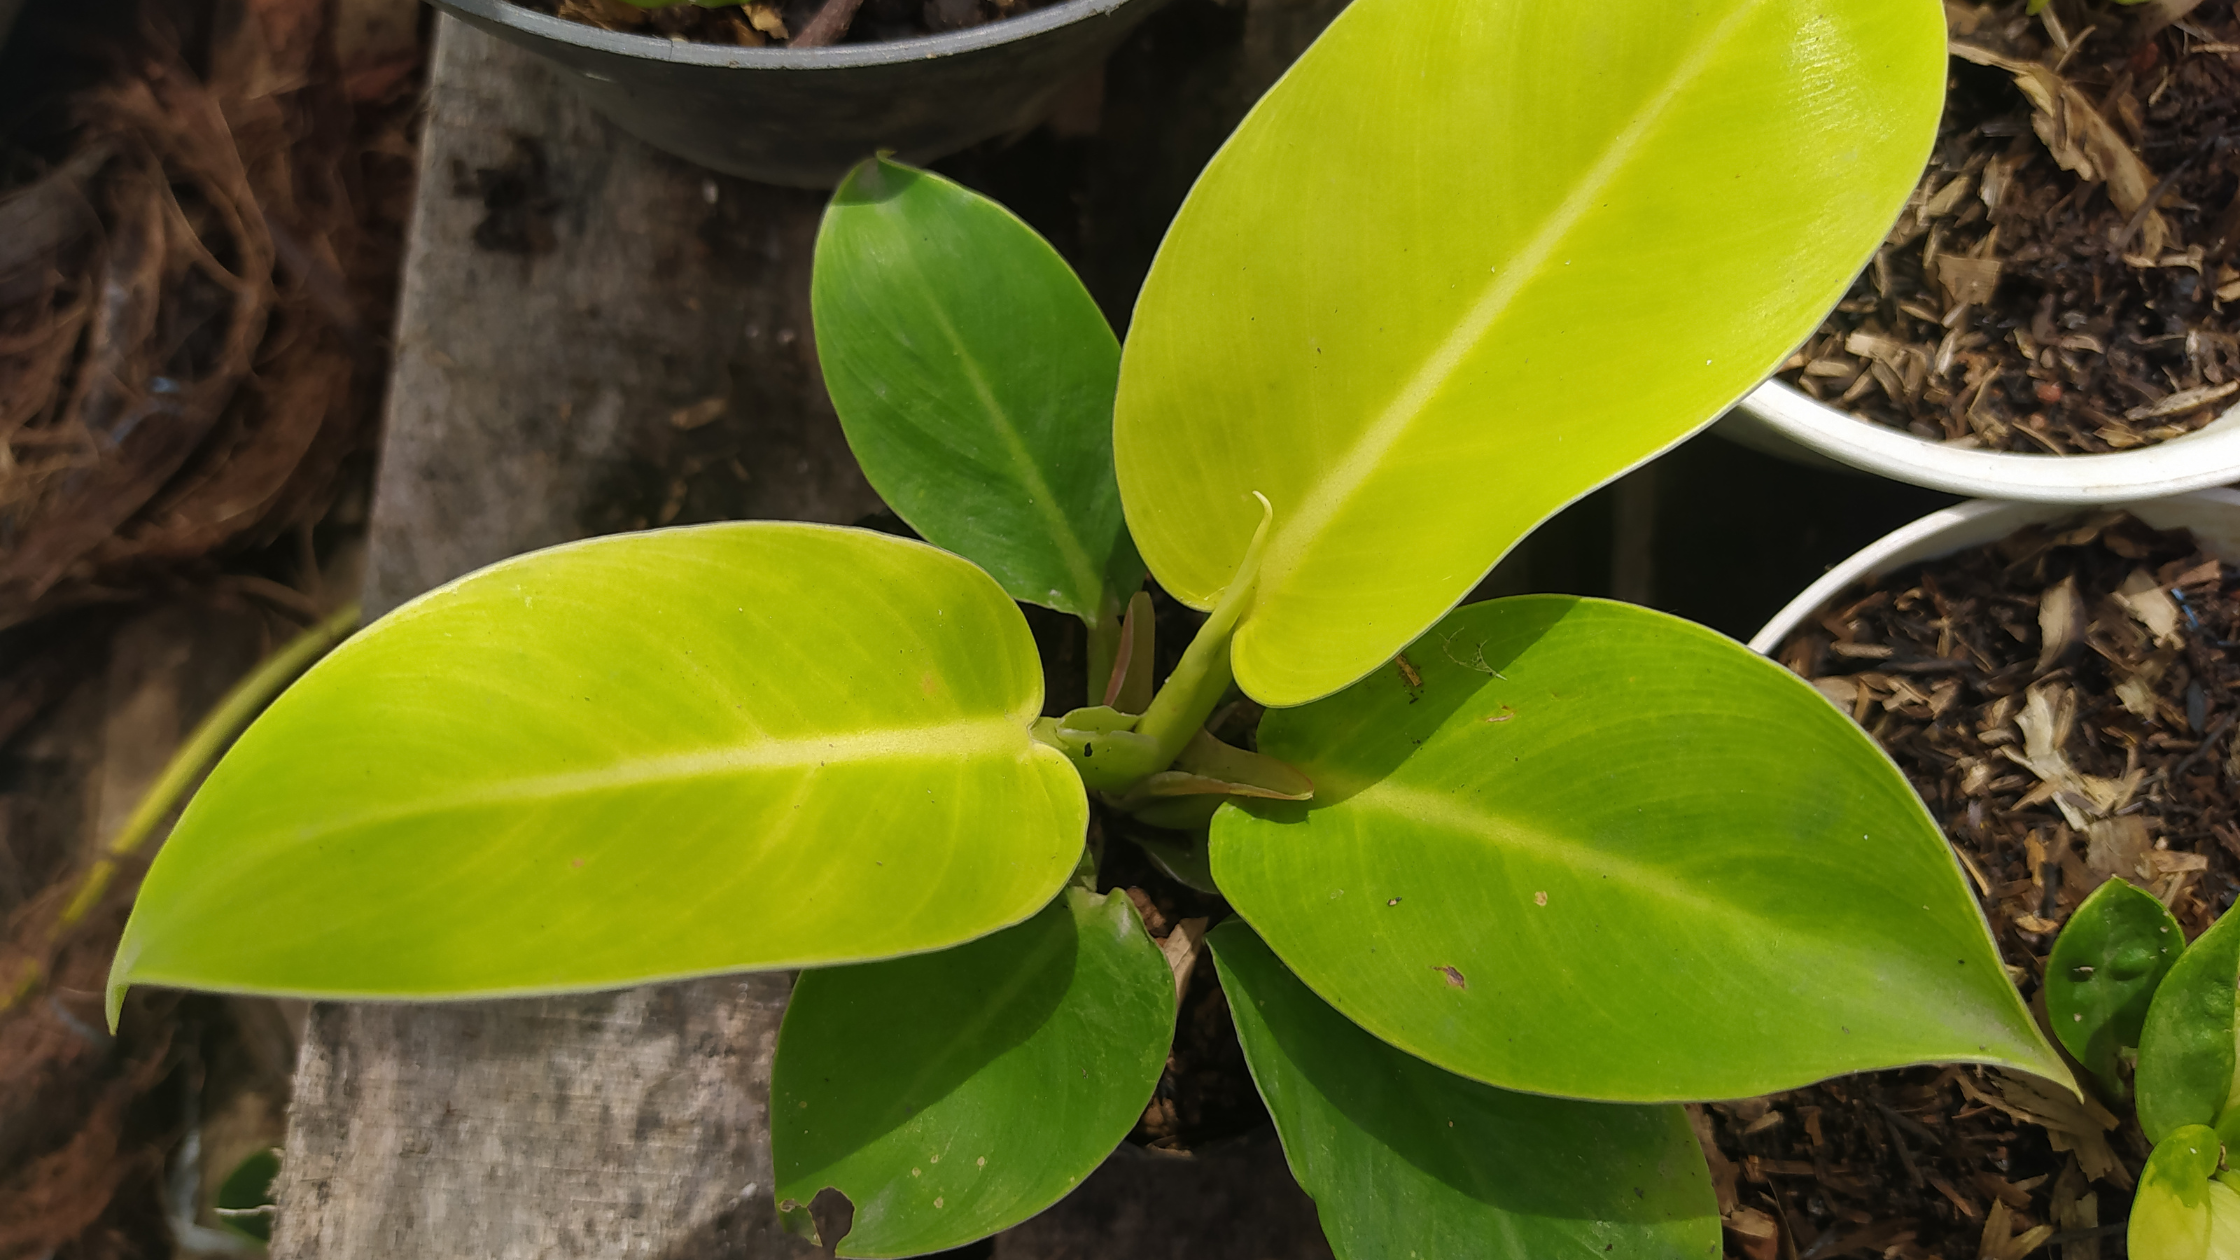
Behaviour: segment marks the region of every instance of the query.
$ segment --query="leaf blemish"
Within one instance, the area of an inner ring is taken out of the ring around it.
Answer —
[[[1467,981],[1463,974],[1457,968],[1451,966],[1434,966],[1432,969],[1441,973],[1450,986],[1459,990],[1467,989]]]
[[[1454,655],[1451,642],[1463,631],[1459,626],[1442,638],[1442,650],[1449,660],[1459,666],[1505,681],[1506,677],[1488,663],[1483,655],[1487,639],[1479,640],[1469,660]]]

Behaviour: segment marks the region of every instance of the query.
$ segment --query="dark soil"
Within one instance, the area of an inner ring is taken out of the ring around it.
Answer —
[[[1019,15],[1045,5],[1053,0],[861,0],[858,8],[849,0],[750,0],[742,4],[713,8],[680,2],[661,8],[640,8],[626,0],[516,0],[527,7],[608,30],[637,31],[698,42],[752,46],[807,46],[845,42],[884,42],[958,30]],[[813,28],[823,8],[839,5],[831,19]]]
[[[2118,875],[2162,897],[2192,935],[2204,930],[2240,894],[2240,747],[2231,736],[2240,710],[2240,572],[2205,555],[2186,534],[2162,534],[2121,513],[2103,513],[1904,571],[1844,598],[1781,647],[1778,658],[1854,714],[1903,767],[1939,820],[1978,890],[2008,969],[2038,1011],[2045,957],[2068,914],[2105,879]],[[2052,1238],[2075,1241],[2122,1219],[2148,1147],[2119,1100],[2084,1109],[2010,1077],[1953,1067],[1858,1077],[1768,1099],[1707,1109],[1703,1119],[1727,1161],[1738,1205],[1791,1232],[1799,1256],[2026,1256]],[[2125,1255],[2119,1230],[2100,1241],[2097,1257]]]
[[[1177,1156],[1254,1132],[1271,1122],[1252,1080],[1210,953],[1201,943],[1178,1017],[1174,1045],[1151,1102],[1128,1140],[1133,1144]],[[1121,837],[1141,825],[1109,815],[1102,823],[1105,844],[1099,882],[1102,889],[1127,889],[1155,938],[1163,940],[1189,920],[1205,919],[1209,928],[1231,913],[1222,898],[1198,892],[1165,875],[1134,845]]]
[[[2231,306],[2240,299],[2240,129],[2240,23],[2229,0],[2212,0],[2160,30],[2147,25],[2164,6],[2125,7],[2057,0],[2039,17],[2028,16],[2022,4],[1947,5],[1955,47],[1948,104],[1931,166],[1885,245],[1826,324],[1782,369],[1785,380],[1865,418],[1958,446],[2031,453],[2095,453],[2137,447],[2192,432],[2240,400],[2240,327]],[[2061,109],[2061,123],[2017,87],[2024,76]]]

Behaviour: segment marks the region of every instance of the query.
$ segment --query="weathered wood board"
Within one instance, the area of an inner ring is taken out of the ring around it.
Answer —
[[[880,506],[849,458],[816,370],[807,303],[810,248],[822,198],[706,175],[605,127],[533,58],[448,22],[438,36],[365,594],[374,614],[476,567],[538,546],[647,525],[755,517],[853,522]],[[320,1006],[311,1017],[301,1055],[273,1255],[288,1260],[577,1257],[772,1257],[814,1254],[774,1229],[763,1109],[785,978],[761,975],[578,998],[444,1006]],[[1068,129],[960,159],[960,174],[1015,202],[1077,260],[1109,311],[1122,318],[1168,216],[1221,135],[1339,6],[1339,0],[1180,0],[1076,94]],[[1192,1162],[1116,1158],[1065,1205],[996,1242],[1003,1260],[1280,1260],[1329,1254],[1272,1141]]]

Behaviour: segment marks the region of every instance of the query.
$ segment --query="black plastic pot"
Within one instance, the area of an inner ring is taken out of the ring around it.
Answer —
[[[504,0],[430,0],[438,7],[500,38],[530,49],[561,67],[595,108],[621,127],[664,150],[716,170],[774,184],[830,189],[851,166],[883,148],[914,164],[929,162],[982,140],[1034,125],[1063,86],[1095,65],[1166,0],[1066,0],[1018,17],[936,36],[808,49],[754,48],[683,42],[653,35],[611,32],[540,13]]]

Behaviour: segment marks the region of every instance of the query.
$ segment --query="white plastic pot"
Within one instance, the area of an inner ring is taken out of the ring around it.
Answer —
[[[1777,379],[1753,391],[1717,426],[1721,435],[1753,449],[1813,464],[1837,463],[1904,482],[1956,494],[2040,504],[2099,505],[2156,499],[2240,481],[2240,407],[2235,407],[2195,433],[2147,447],[2106,454],[2050,455],[1958,449],[1853,415],[1815,399]]]
[[[1751,649],[1768,656],[1792,633],[1847,590],[1907,566],[1997,541],[2026,526],[2062,520],[2075,514],[2075,504],[2020,503],[1977,500],[1935,512],[1889,534],[1838,565],[1794,599],[1749,641]],[[2240,492],[2222,489],[2201,491],[2179,497],[2116,503],[2149,525],[2161,530],[2188,529],[2208,552],[2227,562],[2240,563]]]

